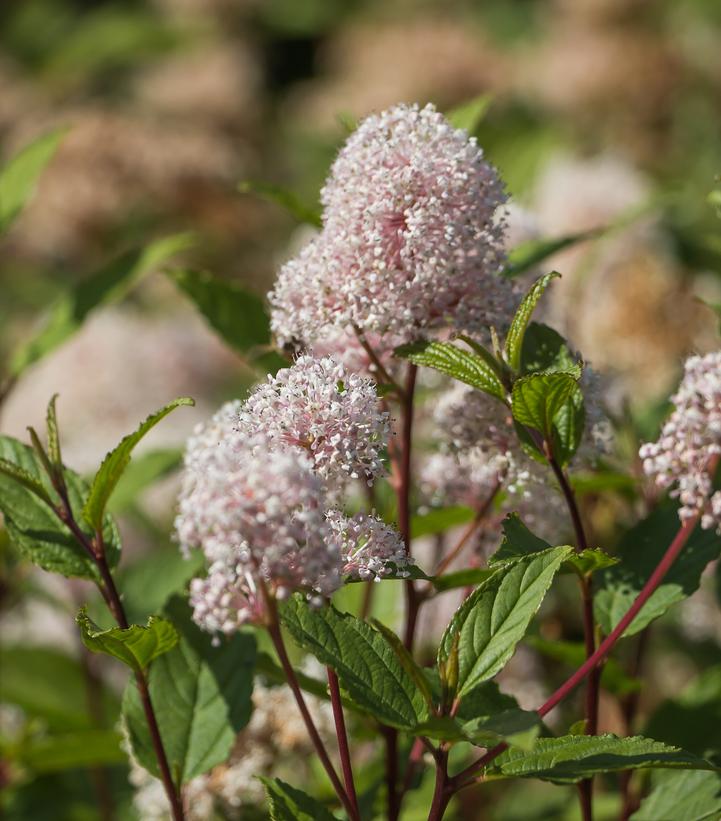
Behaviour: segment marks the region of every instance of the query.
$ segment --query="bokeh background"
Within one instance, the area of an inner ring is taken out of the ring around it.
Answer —
[[[721,172],[721,5],[715,0],[132,0],[6,0],[0,4],[0,137],[3,159],[55,126],[69,129],[29,206],[3,242],[0,263],[0,361],[33,332],[56,297],[120,251],[164,234],[191,229],[198,237],[186,260],[264,295],[277,269],[309,232],[278,205],[237,189],[243,180],[261,180],[289,188],[311,208],[335,151],[358,118],[399,101],[433,103],[445,111],[485,93],[490,103],[476,133],[489,158],[499,167],[511,197],[511,243],[601,229],[599,236],[559,254],[550,263],[565,275],[549,296],[545,314],[604,376],[615,414],[632,413],[640,429],[652,433],[685,354],[718,348],[718,316],[703,303],[721,304],[721,230],[708,196]],[[178,451],[193,426],[224,399],[242,394],[257,377],[252,368],[224,346],[166,278],[148,276],[122,303],[97,310],[73,339],[26,372],[5,399],[0,416],[2,431],[25,439],[26,424],[41,425],[48,397],[57,391],[66,463],[90,473],[108,449],[152,410],[178,395],[194,395],[198,407],[175,414],[151,438],[156,482],[139,503],[115,499],[124,537],[129,608],[140,619],[189,575],[170,540]],[[5,738],[31,721],[59,723],[36,706],[70,699],[80,715],[83,698],[53,687],[57,658],[48,650],[25,656],[18,646],[39,646],[80,658],[71,613],[88,591],[29,570],[3,541],[0,614],[5,652],[0,689]],[[31,766],[23,773],[0,772],[13,793],[12,818],[95,819],[92,788],[85,771],[34,773]],[[701,593],[678,616],[682,639],[719,653],[721,624]],[[674,693],[695,669],[689,660],[675,665],[655,696],[657,703]],[[125,818],[134,818],[126,769],[118,766],[112,787]],[[529,818],[527,800],[507,800],[501,819]],[[530,660],[518,677],[529,682],[535,674]],[[78,675],[95,675],[86,658]]]

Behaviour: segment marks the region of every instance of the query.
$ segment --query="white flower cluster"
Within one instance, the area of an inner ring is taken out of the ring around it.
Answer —
[[[309,346],[335,328],[356,327],[364,332],[397,335],[402,341],[418,336],[420,331],[447,327],[474,332],[506,321],[512,309],[513,286],[497,275],[504,262],[504,221],[497,218],[497,208],[505,199],[501,181],[474,139],[463,130],[454,128],[431,104],[424,107],[399,105],[366,119],[350,137],[332,167],[321,197],[324,208],[322,232],[282,268],[271,296],[273,331],[282,343],[299,342]]]
[[[675,408],[664,426],[657,442],[644,444],[640,450],[645,473],[653,478],[660,488],[672,488],[671,495],[681,501],[679,514],[682,521],[700,516],[703,529],[717,527],[721,534],[721,492],[713,490],[713,471],[721,455],[721,350],[704,356],[693,356],[686,361],[684,376],[677,392],[671,400]]]
[[[350,477],[361,476],[370,482],[383,471],[380,454],[388,439],[388,418],[380,409],[371,382],[347,371],[330,357],[317,360],[305,355],[292,367],[281,371],[258,388],[245,403],[233,402],[224,405],[207,425],[201,426],[188,443],[176,530],[182,550],[201,547],[209,562],[208,575],[191,582],[191,601],[196,622],[211,632],[231,633],[244,623],[261,623],[264,614],[262,585],[280,599],[299,589],[314,597],[328,596],[339,587],[345,574],[367,579],[381,574],[384,563],[391,560],[402,566],[406,560],[398,535],[373,518],[347,519],[332,509],[340,488]]]

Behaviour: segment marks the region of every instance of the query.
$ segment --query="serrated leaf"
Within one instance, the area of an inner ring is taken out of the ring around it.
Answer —
[[[548,441],[552,441],[553,425],[554,419],[572,395],[576,388],[576,378],[573,374],[557,372],[558,373],[538,374],[521,377],[514,382],[512,393],[512,411],[514,419],[518,424],[532,429],[541,434]]]
[[[21,211],[33,193],[39,177],[54,155],[67,129],[61,128],[39,137],[24,148],[0,169],[0,234],[6,231]]]
[[[176,408],[183,406],[191,406],[195,404],[191,398],[183,397],[174,400],[164,407],[149,416],[134,433],[127,435],[112,451],[107,454],[93,480],[82,512],[85,519],[93,528],[98,529],[101,525],[108,501],[113,491],[129,462],[134,448],[138,443],[151,429]]]
[[[248,180],[240,183],[238,189],[240,193],[249,194],[254,194],[265,200],[278,205],[285,210],[299,222],[318,228],[322,227],[322,221],[320,209],[309,206],[303,203],[296,193],[289,189],[279,185],[261,181],[252,181]]]
[[[252,679],[255,654],[255,640],[249,633],[242,632],[214,647],[210,636],[201,632],[192,622],[187,604],[178,598],[173,598],[165,610],[180,634],[180,641],[173,649],[157,658],[150,668],[148,679],[151,698],[171,770],[178,783],[185,783],[226,760],[236,740],[237,734],[248,722],[251,712]],[[141,764],[157,777],[159,771],[141,702],[134,681],[130,681],[123,696],[123,713],[133,753]]]
[[[514,372],[519,372],[521,368],[521,361],[524,338],[531,316],[546,289],[554,278],[560,277],[559,272],[552,272],[539,278],[533,285],[523,299],[514,316],[507,334],[504,346],[504,354],[505,360]]]
[[[95,563],[46,503],[37,497],[31,490],[0,472],[0,509],[3,513],[8,534],[23,556],[46,570],[67,576],[95,579],[100,578]],[[10,437],[0,435],[0,458],[15,465],[43,487],[50,498],[55,499],[55,492],[36,455],[31,448]],[[89,539],[93,539],[94,531],[85,524],[79,514],[88,489],[82,478],[65,467],[63,473],[70,503],[81,529]],[[107,559],[110,567],[116,566],[120,553],[120,537],[112,519],[107,515],[103,521],[103,536]]]
[[[337,821],[325,806],[310,796],[298,789],[277,778],[273,779],[259,776],[259,780],[265,785],[269,806],[271,821]]]
[[[412,678],[430,710],[434,709],[433,699],[431,689],[423,670],[415,661],[412,656],[398,636],[381,622],[376,619],[370,621],[375,628],[385,639],[392,648],[405,671]]]
[[[557,738],[542,738],[537,740],[531,753],[511,748],[494,760],[484,772],[484,778],[491,779],[515,777],[534,778],[561,783],[574,783],[597,774],[634,769],[657,768],[674,768],[704,770],[712,770],[714,765],[681,749],[639,736],[623,738],[608,734],[599,736],[580,736],[574,735]]]
[[[190,234],[180,234],[163,238],[152,243],[143,249],[130,252],[118,258],[62,295],[55,303],[44,326],[34,338],[20,346],[11,357],[10,368],[12,374],[18,376],[23,370],[43,357],[71,337],[81,326],[86,318],[94,309],[121,300],[140,279],[160,265],[173,255],[189,247],[193,242]]]
[[[508,264],[503,272],[503,276],[510,278],[516,277],[537,267],[543,262],[557,253],[576,244],[592,239],[603,233],[605,229],[600,228],[549,239],[545,238],[530,240],[517,246],[508,253]]]
[[[493,100],[493,95],[485,93],[477,96],[460,105],[455,107],[446,113],[446,117],[453,127],[466,130],[472,137],[477,131],[480,124],[484,118]]]
[[[91,652],[109,655],[121,661],[136,672],[145,671],[156,658],[172,649],[178,642],[179,636],[172,624],[166,619],[151,616],[146,626],[132,625],[126,629],[117,627],[104,630],[92,622],[88,616],[86,608],[82,608],[76,618],[83,643]]]
[[[343,687],[356,702],[385,724],[402,729],[412,729],[427,719],[429,712],[422,693],[413,679],[406,671],[391,646],[382,635],[368,624],[347,613],[341,613],[331,605],[318,609],[312,608],[301,596],[295,596],[282,604],[280,610],[282,623],[298,645],[312,653],[322,664],[330,666],[335,670]]]
[[[630,821],[717,821],[721,816],[721,775],[715,772],[697,771],[661,771],[653,774],[651,791],[641,803],[640,808],[630,816]]]
[[[666,551],[673,536],[680,526],[676,506],[666,502],[655,509],[649,516],[624,534],[616,553],[621,562],[597,575],[594,603],[595,618],[605,634],[610,633],[629,608]],[[625,632],[624,636],[634,635],[664,613],[674,604],[686,598],[698,589],[702,572],[709,563],[721,556],[721,539],[711,530],[702,530],[700,526],[695,529],[679,557],[675,561],[659,586]]]
[[[167,275],[174,283],[194,304],[208,323],[226,343],[241,354],[246,355],[255,348],[269,345],[271,341],[270,321],[262,299],[257,295],[236,283],[222,280],[207,272],[187,270],[170,270]]]
[[[495,676],[513,655],[517,643],[522,639],[533,616],[539,607],[555,575],[562,563],[573,551],[571,547],[558,547],[519,559],[515,562],[501,567],[475,590],[463,603],[453,617],[442,638],[438,653],[438,662],[440,666],[448,660],[454,641],[458,640],[459,657],[458,696],[463,696],[478,684]]]
[[[504,401],[507,393],[497,374],[481,356],[464,350],[449,342],[421,341],[398,347],[395,351],[395,355],[408,360],[415,364],[430,367]]]
[[[48,493],[39,480],[34,477],[27,471],[21,467],[6,459],[0,457],[0,473],[13,480],[32,492],[36,496],[47,505],[51,506],[53,503]]]

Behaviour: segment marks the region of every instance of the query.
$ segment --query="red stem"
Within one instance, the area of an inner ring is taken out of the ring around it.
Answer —
[[[360,815],[354,782],[349,745],[342,704],[338,676],[331,667],[327,667],[327,674],[330,696],[334,719],[343,776],[346,792],[354,810],[354,817],[360,820]]]
[[[686,521],[679,530],[666,552],[629,609],[609,635],[604,639],[591,657],[553,693],[538,711],[539,716],[544,717],[576,688],[608,655],[614,646],[660,584],[688,541],[698,521],[698,517]],[[472,776],[494,759],[507,748],[507,744],[500,744],[490,750],[482,757],[451,779],[450,785],[454,791],[473,784]]]

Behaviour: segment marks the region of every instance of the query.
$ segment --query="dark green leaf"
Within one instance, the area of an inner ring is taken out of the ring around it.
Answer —
[[[121,441],[104,459],[92,482],[88,496],[82,511],[85,519],[94,529],[99,529],[103,519],[108,501],[113,491],[129,462],[134,448],[143,437],[157,424],[177,407],[194,405],[194,400],[184,397],[173,400],[163,408],[150,415],[139,427],[135,432],[124,437]]]
[[[645,519],[625,534],[616,552],[621,563],[600,573],[597,577],[597,589],[594,599],[594,609],[596,620],[606,634],[610,633],[631,605],[666,551],[674,535],[680,527],[676,506],[669,503],[661,505]],[[623,635],[628,636],[635,634],[664,613],[674,604],[686,598],[698,589],[702,572],[709,563],[721,556],[721,539],[711,530],[702,530],[698,526],[660,585]]]
[[[327,808],[309,795],[279,779],[274,779],[259,777],[265,786],[269,805],[271,821],[337,821]]]
[[[117,627],[104,630],[93,623],[88,616],[86,608],[82,608],[75,619],[79,627],[83,643],[90,651],[109,655],[121,661],[136,672],[145,671],[156,658],[169,651],[178,643],[178,633],[170,622],[165,618],[150,617],[147,626],[133,625],[125,629]]]
[[[577,383],[568,399],[554,417],[553,424],[552,438],[554,453],[561,466],[567,465],[575,454],[581,443],[584,431],[586,419],[585,404],[583,394]]]
[[[251,712],[252,679],[255,653],[255,642],[252,635],[242,632],[214,647],[210,636],[204,634],[192,623],[187,605],[179,599],[173,599],[165,610],[182,637],[177,647],[155,659],[149,671],[149,688],[164,745],[174,777],[178,783],[185,783],[226,760],[235,742],[237,734],[248,722]],[[123,712],[133,752],[140,763],[153,774],[158,776],[158,766],[138,692],[134,682],[130,681],[123,697]]]
[[[6,231],[32,195],[39,177],[56,152],[59,145],[67,130],[63,128],[55,130],[36,139],[14,156],[0,171],[0,234]]]
[[[298,645],[309,651],[323,664],[334,668],[343,686],[354,700],[385,724],[403,729],[411,729],[428,719],[428,708],[422,693],[413,679],[405,670],[392,647],[380,633],[368,624],[346,613],[341,613],[331,605],[318,609],[313,608],[300,596],[295,596],[281,606],[281,621]]]
[[[574,393],[577,387],[577,375],[573,373],[554,372],[554,373],[533,375],[522,377],[514,382],[512,394],[512,410],[514,419],[518,424],[535,430],[548,441],[552,441],[554,419]]]
[[[260,297],[238,284],[224,281],[207,272],[188,270],[171,270],[168,275],[180,290],[192,301],[211,327],[216,331],[227,344],[242,354],[246,355],[255,348],[270,345],[271,339],[269,319],[263,301]]]
[[[535,778],[562,783],[574,783],[596,774],[646,768],[672,768],[706,770],[714,769],[710,763],[678,748],[642,737],[619,738],[610,734],[598,736],[581,736],[575,735],[556,738],[539,738],[530,753],[513,748],[503,753],[491,763],[485,771],[485,779],[516,777]]]
[[[558,371],[563,372],[571,372],[578,364],[577,359],[562,336],[552,328],[542,323],[530,322],[527,326],[523,340],[521,358],[521,373],[525,375],[533,373]]]
[[[393,649],[402,666],[408,675],[412,678],[430,710],[434,709],[433,699],[430,686],[422,668],[416,662],[399,637],[381,622],[376,619],[371,619],[371,622],[378,632],[381,633],[388,643]]]
[[[476,133],[490,106],[494,97],[490,94],[481,94],[454,108],[446,113],[446,117],[454,127],[466,130],[471,137]]]
[[[31,492],[47,505],[50,506],[54,503],[42,483],[27,471],[18,465],[4,458],[0,458],[0,472],[6,477],[13,480],[21,485]]]
[[[531,316],[546,289],[554,278],[560,277],[559,272],[551,272],[538,279],[524,297],[514,316],[507,334],[504,347],[504,354],[505,360],[514,372],[519,372],[521,368],[522,354],[524,338]]]
[[[64,342],[80,328],[86,318],[95,308],[121,300],[141,278],[164,263],[171,256],[189,247],[193,242],[190,234],[180,234],[157,240],[144,249],[130,252],[120,257],[64,294],[55,304],[45,325],[36,336],[17,350],[12,357],[10,365],[11,372],[17,376],[27,367],[37,361]]]
[[[630,821],[717,821],[721,816],[721,777],[718,773],[702,771],[661,771],[653,774],[651,792],[642,802],[640,808],[630,817]]]
[[[244,181],[239,184],[238,189],[241,193],[255,194],[263,199],[278,205],[289,213],[299,222],[308,224],[318,228],[322,227],[321,210],[304,204],[294,192],[282,186],[260,181]]]
[[[526,557],[501,567],[475,590],[462,604],[452,619],[442,638],[438,654],[439,665],[445,664],[449,658],[454,642],[458,640],[459,658],[459,673],[457,695],[463,696],[478,684],[495,676],[505,665],[512,655],[518,642],[522,639],[533,616],[539,607],[555,575],[562,563],[572,552],[572,547],[557,547]]]
[[[95,563],[89,555],[78,543],[70,531],[59,519],[47,504],[30,490],[0,471],[0,507],[5,517],[5,524],[10,538],[25,557],[46,570],[68,576],[98,579],[98,572]],[[56,498],[55,493],[34,451],[11,437],[0,436],[0,458],[17,466],[43,487],[50,498]],[[65,467],[63,474],[71,506],[77,518],[87,493],[87,484],[76,474]],[[116,566],[120,552],[120,539],[113,520],[107,515],[103,522],[103,534],[107,560],[111,567]],[[78,523],[87,539],[93,539],[94,532],[79,518]]]
[[[415,364],[430,367],[504,401],[507,393],[498,375],[481,356],[464,350],[449,342],[420,341],[399,347],[394,352],[396,356],[407,359]]]

